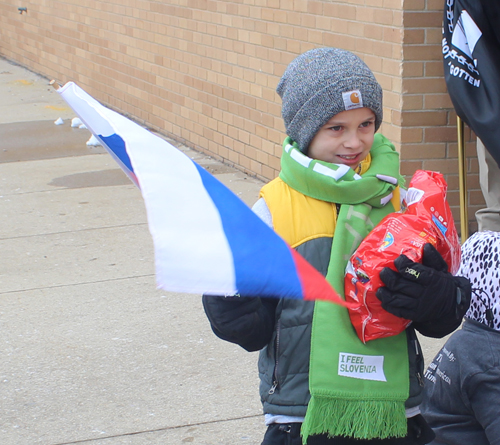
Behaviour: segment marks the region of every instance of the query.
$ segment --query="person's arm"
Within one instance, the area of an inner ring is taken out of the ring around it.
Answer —
[[[219,338],[239,345],[248,351],[256,351],[261,349],[270,342],[274,330],[276,306],[279,300],[272,298],[245,297],[235,296],[226,297],[221,296],[203,295],[202,299],[205,312],[210,322],[212,330]]]
[[[425,244],[423,252],[422,264],[414,262],[404,255],[400,255],[394,262],[397,272],[387,267],[381,271],[380,276],[385,285],[377,290],[376,295],[381,302],[384,309],[396,316],[408,319],[413,321],[413,327],[423,335],[431,337],[440,338],[452,332],[459,327],[470,304],[471,292],[471,286],[468,279],[455,276],[448,272],[448,266],[437,250],[430,244]]]
[[[219,338],[239,345],[249,351],[260,350],[270,342],[274,330],[275,318],[275,310],[279,299],[268,298],[232,296],[228,297],[203,295],[203,305],[213,331]],[[271,228],[273,228],[271,213],[264,199],[260,197],[251,209]]]

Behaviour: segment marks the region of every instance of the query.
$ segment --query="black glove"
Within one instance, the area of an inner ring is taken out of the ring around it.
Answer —
[[[205,312],[210,322],[213,332],[220,338],[227,341],[238,344],[248,351],[254,351],[262,349],[270,340],[273,332],[275,316],[275,309],[278,299],[268,298],[262,298],[234,296],[226,297],[220,296],[203,295],[202,300]]]
[[[458,321],[463,317],[470,303],[471,287],[469,280],[462,277],[456,277],[449,273],[447,264],[433,245],[426,243],[423,252],[422,264],[414,262],[404,255],[400,255],[394,262],[397,272],[386,267],[381,271],[380,276],[386,287],[381,287],[377,290],[376,295],[382,303],[382,307],[393,315],[418,322],[425,322],[451,318]]]

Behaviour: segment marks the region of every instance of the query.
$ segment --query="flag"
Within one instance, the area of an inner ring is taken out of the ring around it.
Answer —
[[[93,134],[102,144],[141,191],[145,202],[149,228],[154,242],[157,287],[168,291],[222,295],[236,295],[314,300],[326,300],[347,306],[319,272],[294,250],[256,215],[250,208],[216,178],[171,144],[121,115],[103,106],[74,83],[70,82],[58,89],[59,93]]]
[[[482,141],[487,149],[500,167],[500,126],[497,121],[500,114],[500,2],[492,0],[446,0],[444,10],[442,49],[444,68],[444,75],[449,94],[457,114],[474,132]]]

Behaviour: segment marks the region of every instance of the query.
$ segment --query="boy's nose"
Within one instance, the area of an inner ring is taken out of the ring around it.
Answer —
[[[353,132],[348,134],[346,139],[343,145],[347,148],[356,149],[360,147],[361,143],[360,139],[357,133]]]

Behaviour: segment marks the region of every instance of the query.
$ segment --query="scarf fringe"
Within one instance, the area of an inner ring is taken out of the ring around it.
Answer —
[[[329,397],[313,396],[308,405],[306,417],[302,426],[301,432],[303,443],[306,444],[308,436],[327,433],[330,437],[339,436],[352,437],[358,439],[384,439],[392,437],[405,437],[407,433],[407,423],[404,402],[388,401],[333,399]]]

